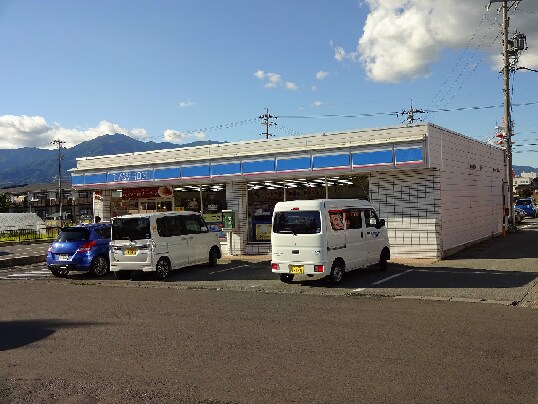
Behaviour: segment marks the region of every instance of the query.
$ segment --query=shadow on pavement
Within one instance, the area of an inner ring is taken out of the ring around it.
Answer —
[[[20,321],[0,321],[0,351],[5,351],[22,347],[35,342],[46,338],[55,333],[58,329],[70,327],[82,327],[96,324],[90,323],[73,323],[54,320],[24,320]]]

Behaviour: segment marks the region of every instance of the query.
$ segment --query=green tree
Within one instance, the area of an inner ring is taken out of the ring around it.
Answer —
[[[3,193],[4,194],[0,194],[0,213],[5,213],[9,212],[9,210],[11,203],[11,197],[9,194]]]

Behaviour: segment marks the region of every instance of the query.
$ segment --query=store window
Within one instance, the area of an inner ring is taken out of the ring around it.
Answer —
[[[222,210],[227,209],[226,200],[226,193],[223,186],[214,184],[211,188],[204,185],[201,193],[198,186],[187,187],[193,190],[180,189],[175,191],[174,200],[175,210],[182,211],[188,210],[189,211],[201,212],[204,220],[209,230],[218,234],[220,241],[226,241],[226,234],[223,230],[223,223]]]

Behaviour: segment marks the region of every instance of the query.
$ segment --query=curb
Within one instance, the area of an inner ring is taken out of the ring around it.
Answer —
[[[28,265],[36,263],[46,263],[45,257],[41,256],[20,256],[16,257],[4,258],[0,259],[0,269],[10,267],[17,266]]]

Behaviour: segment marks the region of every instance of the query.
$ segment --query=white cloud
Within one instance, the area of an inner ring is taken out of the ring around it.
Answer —
[[[317,80],[321,80],[325,79],[328,75],[329,73],[325,71],[318,71],[316,74],[316,78]]]
[[[317,91],[317,86],[316,85],[312,85],[311,88],[312,91]]]
[[[344,48],[340,46],[335,46],[334,49],[335,55],[334,53],[334,58],[340,62],[342,62],[346,60],[355,61],[357,60],[358,56],[358,52],[346,52]]]
[[[181,109],[182,108],[187,108],[195,105],[194,101],[193,103],[189,98],[189,100],[183,101],[181,101],[179,105]]]
[[[99,136],[107,134],[121,133],[139,140],[147,140],[148,136],[146,130],[142,128],[134,128],[129,130],[118,125],[107,121],[101,121],[97,127],[85,129],[85,130],[65,128],[57,124],[49,125],[43,117],[20,115],[22,116],[5,115],[0,117],[0,130],[2,133],[0,140],[0,148],[7,149],[26,147],[52,148],[51,142],[55,139],[60,139],[64,141],[67,148],[74,146],[84,141],[92,140]]]
[[[312,106],[315,107],[319,107],[323,104],[322,103],[321,101],[316,101],[312,103]]]
[[[284,81],[281,75],[277,73],[271,72],[266,72],[262,70],[259,70],[254,73],[254,76],[261,80],[265,80],[266,81],[264,85],[265,88],[273,88],[282,87],[287,90],[294,91],[298,90],[299,86],[295,83],[290,81]]]
[[[189,133],[170,129],[164,130],[164,141],[175,143],[183,143],[189,139],[193,138],[197,140],[203,140],[205,137],[205,133],[201,131]]]
[[[339,61],[360,61],[370,79],[383,82],[395,82],[429,76],[431,64],[439,61],[442,50],[448,48],[458,50],[464,49],[477,29],[469,49],[489,52],[492,68],[496,69],[501,49],[501,39],[494,40],[500,30],[500,21],[494,6],[487,13],[485,7],[487,1],[482,3],[473,1],[461,0],[364,0],[370,10],[355,52],[348,52],[341,46],[332,45],[335,53],[334,57]],[[511,11],[510,27],[526,34],[528,43],[538,43],[538,24],[534,23],[538,9],[538,1],[521,2],[516,12]],[[530,68],[538,68],[538,46],[522,53],[519,65]]]
[[[281,83],[282,80],[280,75],[275,73],[267,73],[267,77],[270,83],[272,83],[276,85],[280,83]]]
[[[289,81],[285,83],[285,88],[288,90],[292,91],[296,91],[298,88],[298,86],[294,83]]]
[[[263,70],[259,70],[254,73],[255,77],[259,78],[257,79],[263,79],[261,80],[265,79],[266,75],[264,71]]]

